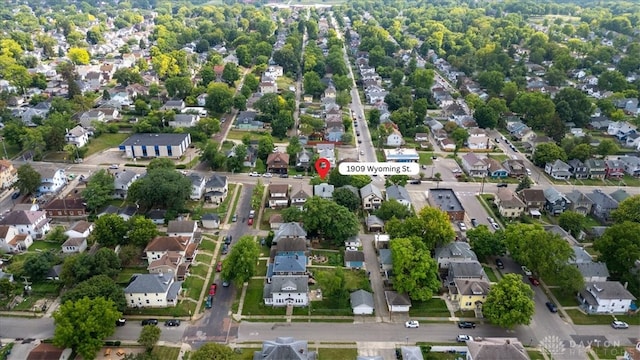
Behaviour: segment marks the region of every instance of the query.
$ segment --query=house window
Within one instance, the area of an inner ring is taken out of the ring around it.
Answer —
[[[172,152],[172,148],[171,146],[167,146],[167,150],[168,156],[173,156]]]
[[[134,302],[133,298],[131,301],[132,305]]]
[[[146,146],[142,146],[142,151],[143,157],[148,157],[147,153],[147,149]]]
[[[150,302],[147,298],[146,303],[146,304],[150,304]]]

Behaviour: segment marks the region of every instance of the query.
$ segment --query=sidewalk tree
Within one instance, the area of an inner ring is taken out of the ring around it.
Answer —
[[[411,211],[404,205],[394,199],[389,199],[391,200],[384,201],[380,206],[374,213],[376,216],[385,221],[389,220],[392,218],[400,219],[401,220],[411,216]],[[360,204],[360,202],[357,203]]]
[[[114,180],[111,174],[109,174],[107,170],[101,169],[94,174],[89,180],[87,184],[86,189],[82,192],[82,196],[85,200],[87,204],[87,209],[92,212],[96,212],[110,201],[112,198],[115,187],[114,186]]]
[[[236,356],[231,348],[227,346],[222,344],[214,343],[209,342],[200,347],[199,349],[191,353],[189,357],[190,360],[231,360],[236,358]]]
[[[23,195],[35,193],[41,183],[41,175],[29,164],[24,164],[19,167],[17,171],[18,179],[16,185],[20,191]]]
[[[61,299],[63,303],[67,301],[75,302],[86,297],[90,299],[94,299],[100,297],[110,300],[114,303],[118,311],[124,311],[126,308],[126,301],[123,288],[112,279],[105,275],[99,275],[91,277],[87,280],[78,283],[74,287],[63,294]]]
[[[605,262],[613,278],[620,278],[627,274],[629,274],[634,267],[634,262],[640,258],[640,223],[636,222],[625,221],[613,225],[606,229],[603,235],[594,241],[594,249],[600,253],[598,260]],[[637,284],[637,277],[635,282]]]
[[[518,192],[522,190],[531,188],[532,184],[532,183],[531,179],[527,176],[524,176],[520,181],[516,189],[516,192]]]
[[[316,72],[312,71],[308,71],[308,72],[304,74],[303,81],[304,93],[311,95],[315,97],[319,97],[324,91],[326,87],[324,83],[323,84],[319,76]]]
[[[229,281],[233,281],[236,285],[240,286],[254,275],[259,254],[259,248],[257,244],[251,236],[243,236],[238,241],[231,249],[230,253],[223,262],[222,278]]]
[[[213,83],[209,84],[207,92],[207,96],[205,104],[205,108],[216,113],[224,113],[232,109],[233,103],[234,91],[226,83]]]
[[[77,301],[68,301],[60,305],[58,309],[53,315],[55,326],[53,344],[59,347],[70,348],[85,359],[94,359],[95,355],[104,345],[104,339],[112,335],[115,330],[115,322],[120,318],[121,313],[117,311],[115,304],[111,301],[100,297],[92,299],[86,297]]]
[[[486,225],[479,225],[478,227],[467,230],[467,237],[472,250],[475,252],[479,259],[485,260],[492,256],[498,256],[503,255],[506,251],[502,232],[491,233]]]
[[[158,326],[152,325],[147,325],[142,327],[139,337],[137,342],[144,347],[146,352],[150,353],[159,340],[161,334],[161,330]]]
[[[558,287],[559,291],[567,295],[574,295],[581,291],[585,289],[585,283],[583,275],[577,267],[570,264],[563,264],[556,273],[556,284]]]
[[[511,329],[517,325],[529,325],[535,310],[535,304],[533,298],[533,291],[529,285],[523,282],[519,274],[505,274],[502,279],[492,286],[490,291],[483,306],[483,316],[493,324],[504,328]]]
[[[122,243],[125,236],[127,234],[128,228],[126,221],[116,214],[106,214],[106,215],[99,217],[95,222],[94,230],[91,235],[94,240],[102,246],[109,247],[113,247]]]
[[[231,87],[233,87],[235,82],[240,79],[240,73],[238,69],[237,65],[232,62],[227,62],[224,66],[222,75],[221,77],[223,81]]]
[[[624,200],[620,203],[617,209],[612,212],[611,216],[616,223],[621,223],[627,221],[631,222],[640,223],[640,195],[635,195]]]
[[[440,282],[438,278],[438,267],[436,262],[431,256],[429,251],[419,237],[413,237],[409,238],[399,238],[393,239],[390,243],[390,247],[392,259],[394,266],[394,279],[393,286],[395,290],[401,293],[407,293],[412,300],[425,301],[431,299],[433,295],[440,287]]]

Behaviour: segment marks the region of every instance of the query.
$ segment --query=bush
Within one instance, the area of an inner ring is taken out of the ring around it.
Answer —
[[[114,346],[114,342],[112,341],[105,341],[105,346]]]
[[[184,164],[178,164],[177,166],[176,164],[176,169],[186,169],[186,165]]]
[[[121,341],[117,340],[119,341],[115,341],[114,343],[114,346],[120,346],[121,345]]]

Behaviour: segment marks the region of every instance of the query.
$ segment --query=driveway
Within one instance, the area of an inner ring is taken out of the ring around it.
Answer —
[[[374,235],[366,234],[361,234],[360,238],[363,244],[363,250],[365,257],[366,270],[368,271],[370,280],[372,287],[374,299],[376,320],[379,322],[389,319],[389,313],[384,296],[384,280],[380,272],[380,267],[374,243]]]

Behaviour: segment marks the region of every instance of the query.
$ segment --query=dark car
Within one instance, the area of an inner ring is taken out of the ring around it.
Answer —
[[[473,218],[472,217],[471,222],[474,227],[477,227],[479,225],[477,219]]]
[[[476,325],[474,322],[464,321],[460,321],[462,322],[458,322],[458,327],[461,328],[465,328],[472,329],[476,327]]]
[[[20,191],[16,192],[13,194],[12,194],[11,198],[15,200],[16,199],[20,196],[20,192],[18,192]]]
[[[500,183],[496,185],[498,186],[497,187],[503,188],[501,187],[506,187],[509,185],[506,183]]]
[[[498,258],[498,259],[495,260],[496,266],[500,269],[504,269],[504,264],[502,260]]]
[[[530,280],[531,284],[535,286],[539,286],[540,284],[539,280],[536,278],[531,276],[530,278],[529,276],[529,282]]]
[[[152,325],[156,325],[158,324],[158,320],[156,319],[144,319],[146,320],[142,320],[141,325],[143,326]]]
[[[116,321],[116,326],[120,327],[125,325],[126,323],[126,319],[122,318],[121,318]]]
[[[545,304],[549,311],[553,313],[557,313],[558,311],[558,310],[555,304],[551,302],[546,302]]]
[[[232,241],[232,236],[230,235],[226,235],[228,236],[225,236],[224,242],[226,245],[230,245]]]
[[[409,184],[421,184],[421,180],[417,179],[413,179],[415,180],[411,180],[410,179]]]
[[[289,177],[288,174],[282,174],[281,173],[280,178],[288,178]]]
[[[171,319],[166,321],[165,321],[164,325],[170,327],[175,327],[180,326],[181,322],[180,320],[176,319]]]
[[[226,255],[228,252],[228,245],[224,244],[222,250],[222,255]]]

